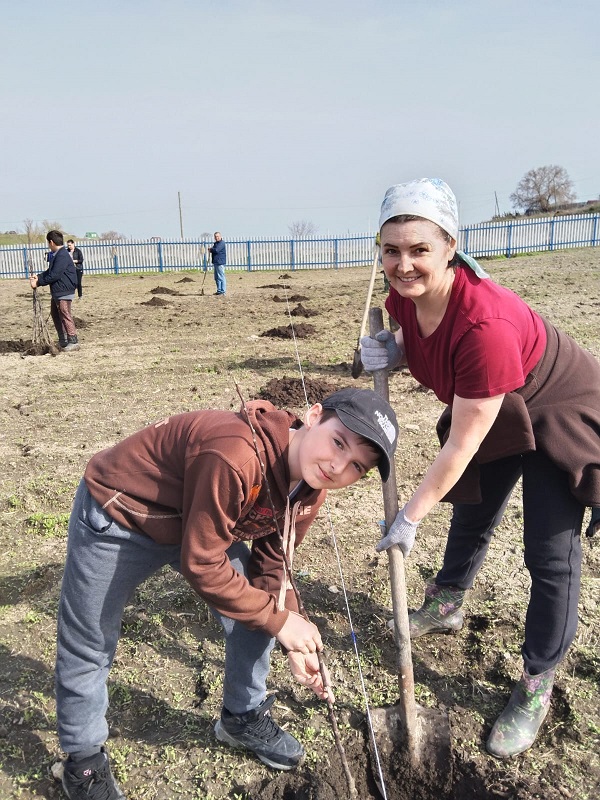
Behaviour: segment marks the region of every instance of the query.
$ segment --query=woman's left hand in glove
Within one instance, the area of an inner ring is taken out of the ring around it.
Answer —
[[[415,542],[416,532],[419,522],[414,522],[407,518],[403,507],[399,512],[388,533],[380,539],[375,548],[377,552],[381,552],[396,544],[399,546],[405,558],[408,556]]]

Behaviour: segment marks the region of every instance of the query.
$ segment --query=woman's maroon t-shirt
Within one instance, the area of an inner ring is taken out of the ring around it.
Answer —
[[[510,392],[523,386],[527,376],[541,358],[546,346],[546,335],[542,319],[518,295],[488,279],[479,279],[469,267],[457,267],[449,303],[442,322],[430,336],[424,338],[419,334],[415,306],[412,300],[403,298],[392,288],[385,304],[388,312],[402,328],[408,366],[416,380],[433,391],[441,401],[450,404],[455,395],[468,399],[489,397]]]

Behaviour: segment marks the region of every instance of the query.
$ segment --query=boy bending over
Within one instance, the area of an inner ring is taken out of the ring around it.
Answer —
[[[70,520],[67,554],[59,608],[56,683],[58,728],[61,747],[69,756],[64,765],[63,787],[70,800],[125,800],[112,774],[104,745],[108,735],[106,683],[118,641],[123,611],[139,584],[167,564],[182,573],[222,625],[226,641],[223,708],[214,730],[219,741],[253,751],[264,764],[277,769],[294,769],[305,754],[299,741],[278,726],[269,713],[275,697],[265,698],[271,651],[277,639],[286,652],[293,677],[324,699],[329,695],[319,672],[317,652],[323,648],[318,628],[299,614],[296,599],[285,576],[281,541],[274,522],[273,507],[290,563],[294,546],[300,544],[329,490],[347,487],[376,465],[386,481],[399,434],[395,415],[388,403],[372,391],[346,387],[308,409],[303,421],[265,401],[249,401],[239,413],[208,409],[176,415],[149,426],[90,459],[76,495]]]

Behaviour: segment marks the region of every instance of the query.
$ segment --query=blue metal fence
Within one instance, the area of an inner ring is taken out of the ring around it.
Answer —
[[[585,214],[543,218],[526,218],[482,223],[461,229],[459,233],[459,249],[475,257],[496,256],[508,257],[521,253],[600,245],[599,215]],[[366,234],[341,238],[279,239],[227,239],[227,271],[259,271],[274,270],[335,269],[370,264],[373,258],[374,236]],[[209,266],[208,241],[191,239],[167,241],[130,240],[109,242],[94,240],[83,240],[77,243],[84,255],[84,266],[86,273],[96,274],[180,271],[186,269],[206,270]],[[39,272],[46,268],[45,255],[47,248],[42,244],[0,246],[0,278],[26,277],[30,271]]]

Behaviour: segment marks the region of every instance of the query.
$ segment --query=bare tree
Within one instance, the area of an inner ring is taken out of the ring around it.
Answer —
[[[100,234],[99,239],[106,241],[121,241],[127,239],[124,235],[114,230],[110,230]]]
[[[50,230],[54,230],[59,231],[64,233],[64,230],[60,222],[46,219],[42,221],[42,225],[44,232],[44,234]]]
[[[35,243],[44,242],[45,232],[43,227],[29,218],[28,218],[23,221],[24,233],[21,235],[24,241],[27,245],[31,245]]]
[[[288,227],[291,237],[295,239],[315,237],[318,229],[316,225],[310,221],[306,220],[300,220],[292,223]]]
[[[514,208],[520,208],[526,211],[548,211],[554,206],[572,202],[576,196],[573,184],[565,168],[557,165],[549,165],[530,170],[523,176],[514,193],[509,196]]]

